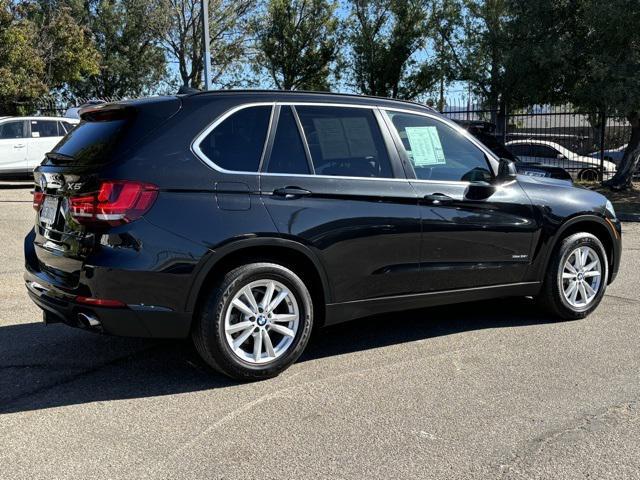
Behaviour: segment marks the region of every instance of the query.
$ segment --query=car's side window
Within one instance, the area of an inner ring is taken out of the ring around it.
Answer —
[[[22,121],[11,121],[0,124],[0,140],[14,139],[21,138],[25,138],[26,135],[25,130],[25,123]]]
[[[257,172],[265,143],[271,115],[272,106],[255,106],[241,109],[225,119],[212,130],[202,141],[198,146],[205,156],[219,167],[233,171]]]
[[[551,147],[543,145],[536,145],[535,148],[536,153],[535,155],[536,157],[545,158],[556,158],[559,153],[558,151]]]
[[[357,177],[370,177],[389,178],[393,176],[389,155],[373,111],[367,108],[312,106],[300,105],[296,107],[309,149],[316,175],[323,175]]]
[[[58,122],[54,121],[39,120],[37,121],[31,121],[31,136],[34,138],[52,137],[63,136],[64,133],[58,133]]]
[[[68,122],[59,122],[59,131],[61,135],[65,135],[65,134],[70,132],[74,127],[74,125]]]
[[[458,181],[488,181],[492,179],[492,175],[485,153],[458,131],[445,123],[430,117],[387,110],[387,114],[398,133],[408,157],[414,169],[417,178],[425,180]]]
[[[529,145],[523,144],[515,144],[513,145],[507,145],[507,147],[514,155],[519,156],[531,156],[531,149]]]
[[[269,161],[266,172],[273,173],[308,174],[311,173],[304,147],[293,111],[290,106],[282,106],[280,112],[277,128]]]

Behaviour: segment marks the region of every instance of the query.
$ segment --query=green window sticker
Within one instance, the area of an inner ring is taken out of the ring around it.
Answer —
[[[422,127],[407,127],[405,128],[410,147],[412,159],[415,166],[422,166],[444,164],[446,163],[444,153],[436,126],[424,126]]]

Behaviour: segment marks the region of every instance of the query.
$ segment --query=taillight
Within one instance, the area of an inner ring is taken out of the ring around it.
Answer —
[[[37,211],[39,211],[44,199],[44,194],[42,191],[38,191],[34,190],[33,193],[33,208]]]
[[[90,194],[69,198],[69,211],[74,220],[81,224],[107,224],[113,226],[131,222],[143,216],[152,206],[157,196],[158,188],[152,184],[130,181],[113,180],[101,182],[99,190]]]

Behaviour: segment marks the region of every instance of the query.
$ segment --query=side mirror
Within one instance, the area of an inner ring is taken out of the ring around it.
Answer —
[[[515,163],[509,159],[501,158],[499,162],[497,179],[501,182],[506,182],[511,181],[516,179],[517,175],[517,171]]]

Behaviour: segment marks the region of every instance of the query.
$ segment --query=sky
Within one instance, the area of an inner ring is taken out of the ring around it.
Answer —
[[[466,104],[468,96],[468,90],[466,82],[454,82],[445,88],[445,100],[447,104],[462,105]],[[333,89],[333,91],[347,93],[357,93],[357,89],[350,85],[347,79],[342,79]],[[336,16],[341,20],[348,18],[349,9],[347,1],[342,1],[337,4]],[[430,49],[428,47],[415,53],[413,57],[417,62],[425,61],[430,55]],[[258,84],[254,88],[275,88],[268,77],[257,78]],[[171,75],[179,79],[179,75],[176,61],[169,61],[169,71]],[[256,79],[255,74],[252,74],[249,65],[244,65],[244,75],[248,78]]]

